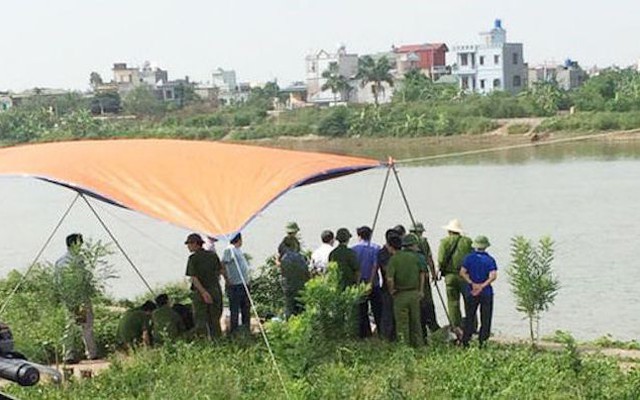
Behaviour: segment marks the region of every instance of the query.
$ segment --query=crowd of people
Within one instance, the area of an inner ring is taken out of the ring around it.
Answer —
[[[372,242],[372,229],[366,225],[356,229],[357,241],[351,246],[352,233],[346,228],[323,231],[320,236],[321,244],[308,257],[303,254],[297,222],[290,222],[286,227],[286,234],[277,248],[276,263],[280,272],[286,319],[305,311],[301,293],[306,283],[312,276],[326,273],[330,263],[336,263],[339,290],[364,283],[367,291],[357,305],[357,334],[361,339],[376,335],[391,341],[400,340],[417,347],[423,345],[429,334],[445,330],[454,334],[462,345],[467,346],[475,332],[482,346],[490,336],[493,310],[493,283],[497,277],[497,264],[487,250],[490,244],[486,236],[478,236],[473,240],[466,236],[459,221],[455,218],[442,228],[448,233],[440,242],[436,259],[433,254],[422,223],[416,223],[407,231],[401,224],[387,230],[383,246]],[[224,280],[230,315],[228,333],[249,332],[251,324],[250,289],[250,267],[242,248],[243,242],[241,233],[234,235],[220,258],[215,249],[216,238],[208,237],[208,244],[198,233],[191,233],[184,242],[190,252],[185,273],[191,281],[191,307],[172,303],[166,293],[124,313],[118,326],[118,339],[124,347],[162,342],[186,335],[214,338],[223,336],[220,320],[223,312],[223,291],[220,281]],[[68,331],[79,324],[82,329],[86,356],[90,359],[97,358],[97,350],[93,336],[93,313],[91,302],[88,297],[81,307],[69,310]],[[441,328],[436,315],[433,291],[435,283],[441,280],[445,282],[447,327]],[[66,240],[68,251],[56,264],[56,271],[63,270],[76,260],[77,249],[82,245],[82,235],[72,233]],[[71,362],[79,356],[71,343],[65,345],[65,361]],[[478,309],[480,316],[480,329],[476,329]],[[464,319],[461,310],[461,299],[464,306]]]
[[[429,334],[441,329],[436,315],[433,290],[436,281],[444,280],[446,289],[448,330],[456,334],[460,343],[466,346],[477,329],[477,314],[480,309],[479,342],[484,345],[490,334],[493,304],[492,282],[497,278],[497,267],[494,259],[486,252],[490,241],[484,236],[478,236],[473,241],[465,235],[460,222],[456,218],[443,227],[447,235],[440,243],[435,260],[422,223],[416,223],[408,232],[401,224],[386,231],[384,246],[372,242],[372,229],[367,226],[356,228],[357,242],[349,247],[353,234],[345,227],[336,231],[326,230],[320,234],[321,244],[307,258],[303,253],[299,235],[300,229],[296,221],[286,225],[286,234],[277,247],[276,263],[280,271],[286,319],[305,310],[300,296],[305,284],[314,275],[326,273],[329,263],[337,264],[339,290],[344,290],[350,286],[365,283],[367,288],[366,294],[358,304],[358,337],[365,338],[375,334],[390,340],[402,340],[414,346],[421,346]],[[241,234],[236,235],[220,261],[212,247],[204,249],[204,241],[199,234],[191,234],[186,241],[191,253],[186,273],[192,279],[194,314],[198,333],[215,337],[221,334],[217,326],[222,308],[221,295],[220,276],[225,279],[231,314],[231,332],[241,327],[248,329],[250,321],[248,293],[250,293],[248,264],[240,248],[242,241]],[[204,269],[215,275],[212,279],[205,276]],[[464,305],[465,319],[461,311],[461,299]],[[210,267],[205,268],[205,259]]]

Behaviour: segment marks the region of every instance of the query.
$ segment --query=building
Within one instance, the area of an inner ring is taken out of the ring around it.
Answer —
[[[330,89],[322,90],[322,86],[328,81],[322,77],[323,72],[328,70],[332,64],[338,65],[338,73],[348,79],[354,79],[358,70],[358,54],[348,53],[345,46],[341,45],[335,53],[330,53],[324,50],[319,51],[306,57],[306,74],[307,100],[312,103],[319,104],[328,104],[336,102],[345,102],[349,100],[349,93],[338,93],[334,94]]]
[[[221,103],[226,104],[231,104],[241,102],[237,80],[236,73],[234,70],[225,70],[221,68],[217,68],[212,74],[212,86],[218,88],[218,97]]]
[[[303,82],[295,82],[290,85],[280,90],[280,94],[286,95],[288,96],[284,103],[284,108],[290,110],[301,108],[308,106],[307,99],[307,85]]]
[[[157,67],[152,66],[150,62],[146,61],[143,66],[140,70],[139,74],[141,82],[144,83],[153,88],[155,88],[159,85],[168,82],[168,74],[167,70],[163,70]]]
[[[574,89],[579,87],[587,80],[589,75],[580,66],[577,62],[570,59],[567,59],[563,65],[559,65],[546,63],[533,68],[530,68],[528,74],[528,83],[530,88],[537,82],[556,82],[559,88],[566,90]]]
[[[114,63],[112,70],[113,74],[113,82],[117,87],[118,92],[121,96],[125,96],[133,89],[143,84],[147,85],[154,90],[168,82],[168,72],[157,67],[152,66],[148,61],[144,63],[142,68],[129,66],[125,63]]]
[[[397,57],[395,57],[397,74],[401,76],[412,70],[419,70],[427,76],[435,80],[447,73],[446,62],[446,54],[449,50],[447,46],[443,43],[436,43],[428,44],[408,45],[404,45],[397,47],[393,47],[393,51]]]
[[[506,31],[502,26],[501,20],[495,20],[494,28],[490,31],[481,33],[481,44],[453,46],[452,51],[455,61],[451,72],[458,77],[461,89],[468,92],[489,93],[495,90],[501,90],[516,94],[525,89],[527,85],[527,66],[524,62],[522,43],[508,43]]]
[[[140,70],[138,67],[128,67],[126,63],[114,63],[112,70],[113,74],[113,82],[117,85],[119,94],[122,96],[125,95],[133,89],[141,84],[142,80],[141,81]]]

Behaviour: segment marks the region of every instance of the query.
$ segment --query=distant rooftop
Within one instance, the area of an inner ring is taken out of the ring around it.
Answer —
[[[424,51],[431,50],[436,50],[444,46],[447,51],[448,49],[445,43],[424,43],[426,44],[404,45],[394,48],[395,53],[404,53]]]

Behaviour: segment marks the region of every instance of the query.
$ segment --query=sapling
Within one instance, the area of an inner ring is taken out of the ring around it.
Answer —
[[[511,248],[511,261],[508,272],[510,286],[516,301],[516,309],[525,314],[529,322],[531,342],[534,347],[537,343],[539,334],[539,323],[543,312],[547,311],[554,302],[560,287],[559,280],[553,275],[552,264],[554,257],[554,243],[550,237],[542,237],[536,246],[529,240],[522,236],[512,237]]]

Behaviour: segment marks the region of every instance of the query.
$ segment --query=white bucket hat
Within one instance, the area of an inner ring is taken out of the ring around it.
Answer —
[[[463,229],[461,224],[459,220],[457,219],[452,219],[447,225],[442,227],[444,229],[448,231],[460,233],[462,234],[463,233]]]

